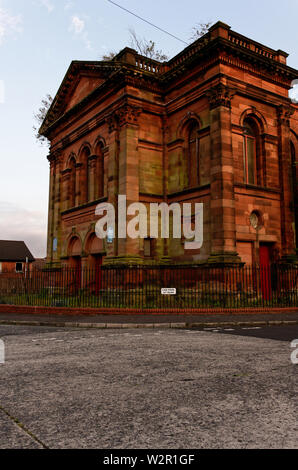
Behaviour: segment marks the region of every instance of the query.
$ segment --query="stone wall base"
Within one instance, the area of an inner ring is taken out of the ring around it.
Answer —
[[[22,306],[6,305],[0,305],[0,313],[11,314],[53,315],[58,315],[76,316],[83,315],[87,316],[102,315],[143,315],[147,314],[154,315],[167,315],[171,314],[180,315],[204,315],[209,314],[222,315],[275,314],[280,314],[298,313],[298,307],[270,308],[256,308],[222,309],[218,308],[184,309],[153,309],[113,308],[75,308],[53,307],[31,306]]]

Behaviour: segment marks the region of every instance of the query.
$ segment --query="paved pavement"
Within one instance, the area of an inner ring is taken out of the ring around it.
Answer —
[[[257,322],[265,323],[272,322],[293,322],[298,324],[298,309],[297,312],[285,314],[247,314],[241,315],[233,314],[183,315],[146,314],[124,315],[78,315],[74,316],[68,315],[49,315],[27,314],[10,314],[0,313],[0,324],[17,322],[18,323],[42,324],[56,326],[85,326],[103,326],[107,324],[112,325],[167,325],[182,323],[187,324],[200,324],[202,325],[210,323],[215,324],[229,324],[242,323],[253,324]]]
[[[0,366],[0,448],[100,448],[104,449],[157,448],[196,448],[297,448],[297,366],[290,362],[291,349],[290,343],[297,335],[297,326],[249,329],[214,328],[202,331],[191,329],[171,329],[106,330],[0,325],[0,338],[5,341],[6,363]],[[269,339],[278,331],[283,340]],[[262,330],[266,338],[257,337]]]

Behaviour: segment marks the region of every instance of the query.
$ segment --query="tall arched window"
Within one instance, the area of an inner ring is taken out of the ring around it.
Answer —
[[[86,146],[82,151],[80,160],[81,160],[83,166],[82,167],[82,176],[80,192],[81,192],[81,199],[80,203],[83,204],[89,201],[89,197],[90,175],[90,170],[89,157],[91,152],[90,151],[89,147]]]
[[[89,156],[88,155],[87,162],[87,187],[86,191],[87,193],[87,197],[86,202],[88,202],[94,200],[94,158]]]
[[[102,143],[99,143],[96,148],[96,156],[97,156],[96,160],[95,181],[95,199],[98,199],[104,196],[104,162],[103,147]]]
[[[200,185],[200,175],[199,152],[199,137],[198,133],[199,127],[196,121],[195,121],[190,124],[188,131],[188,175],[189,187],[194,187]]]
[[[76,202],[76,161],[74,157],[73,156],[70,160],[69,165],[70,170],[71,170],[70,174],[69,187],[69,205],[70,207],[74,207]]]
[[[244,182],[248,184],[260,184],[259,160],[258,156],[259,152],[259,146],[258,129],[256,124],[253,119],[248,118],[244,121],[243,144],[243,152],[244,158],[243,157],[244,174]]]

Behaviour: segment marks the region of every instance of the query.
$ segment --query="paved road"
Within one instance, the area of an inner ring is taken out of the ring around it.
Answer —
[[[0,325],[0,336],[4,341],[6,349],[6,363],[0,366],[0,448],[166,448],[297,448],[297,367],[290,362],[290,342],[298,336],[297,327],[274,327],[257,330],[218,331],[176,330],[99,330]]]
[[[247,336],[259,338],[279,340],[280,341],[292,342],[293,340],[298,339],[298,325],[289,325],[291,326],[283,325],[285,326],[254,327],[250,326],[244,327],[214,327],[200,329],[200,330],[207,331],[215,333],[219,333],[239,336]]]

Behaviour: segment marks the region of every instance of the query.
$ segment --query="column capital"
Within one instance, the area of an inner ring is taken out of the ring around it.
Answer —
[[[50,166],[52,166],[54,163],[59,162],[61,155],[61,150],[56,150],[54,151],[50,151],[50,152],[47,157],[48,161],[50,162]]]
[[[116,130],[118,126],[121,127],[126,124],[134,125],[138,125],[138,118],[142,111],[140,107],[126,103],[124,104],[107,116],[106,120],[109,130],[109,134]]]
[[[118,125],[116,112],[115,111],[113,112],[107,116],[106,121],[106,122],[108,126],[109,133],[110,133],[114,132],[117,128],[117,124]]]
[[[122,106],[116,111],[118,119],[119,125],[120,127],[126,124],[138,125],[138,120],[139,116],[141,113],[142,109],[139,107],[128,104],[125,104]]]
[[[230,109],[231,107],[231,101],[233,97],[236,93],[236,90],[220,83],[220,84],[217,85],[211,88],[207,93],[208,101],[209,101],[210,109],[211,110],[219,106],[223,106]]]
[[[293,114],[294,114],[295,110],[291,105],[280,105],[277,110],[278,120],[278,124],[280,125],[284,125],[288,127],[290,127],[290,119]]]

